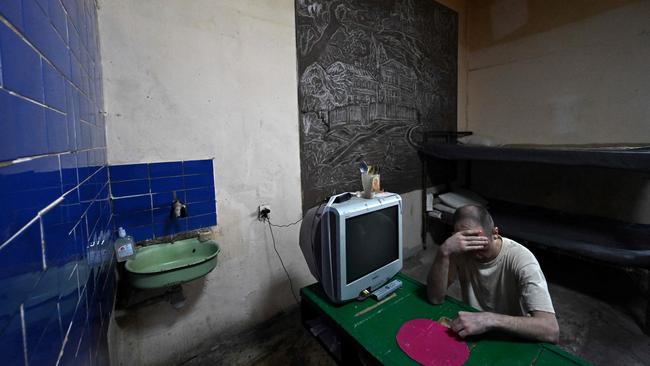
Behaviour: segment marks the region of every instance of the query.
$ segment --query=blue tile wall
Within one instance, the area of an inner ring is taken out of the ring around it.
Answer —
[[[213,166],[212,159],[201,160],[113,165],[109,166],[111,192],[115,226],[123,226],[137,242],[217,225],[217,221]],[[171,219],[170,216],[174,193],[179,201],[186,203],[188,218]]]
[[[106,162],[105,124],[103,114],[102,75],[98,43],[96,5],[94,0],[2,0],[0,4],[0,147],[0,201],[5,212],[0,217],[0,351],[3,365],[45,364],[74,365],[108,365],[106,336],[115,293],[114,259],[112,245],[114,221],[110,199],[109,169]]]

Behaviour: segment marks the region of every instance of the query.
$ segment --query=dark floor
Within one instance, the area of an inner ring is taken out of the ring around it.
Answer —
[[[286,314],[282,314],[259,326],[243,334],[233,337],[226,337],[215,344],[209,352],[195,357],[181,364],[187,366],[220,365],[238,366],[253,365],[257,366],[266,365],[301,366],[306,365],[323,366],[336,365],[332,358],[323,350],[318,342],[301,326],[298,307]]]
[[[650,365],[650,336],[644,335],[640,329],[645,313],[645,301],[642,293],[647,293],[648,275],[645,271],[624,270],[591,263],[547,252],[535,252],[549,281],[549,287],[561,329],[560,346],[565,349],[597,365]],[[211,351],[187,361],[185,365],[335,365],[333,361],[308,332],[301,327],[298,309],[289,313],[281,315],[246,333],[226,340],[217,341]],[[435,254],[435,247],[423,251],[405,262],[403,272],[423,282]],[[458,297],[459,288],[456,284],[450,288],[450,296]]]

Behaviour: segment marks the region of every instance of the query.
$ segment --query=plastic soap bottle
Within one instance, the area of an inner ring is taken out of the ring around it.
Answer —
[[[132,237],[126,235],[126,231],[121,227],[119,227],[118,232],[118,238],[114,244],[117,260],[118,262],[122,262],[132,258],[135,256],[134,245],[134,241]]]

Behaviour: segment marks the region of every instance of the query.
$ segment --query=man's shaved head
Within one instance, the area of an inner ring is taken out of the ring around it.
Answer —
[[[453,218],[454,227],[461,223],[470,223],[481,227],[483,231],[483,235],[490,237],[494,228],[494,223],[492,218],[488,211],[483,206],[475,205],[466,205],[456,209]]]

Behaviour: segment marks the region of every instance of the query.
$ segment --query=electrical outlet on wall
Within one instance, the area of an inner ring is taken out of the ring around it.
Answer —
[[[269,204],[262,204],[258,206],[258,220],[263,221],[271,216],[270,215],[271,209]]]

